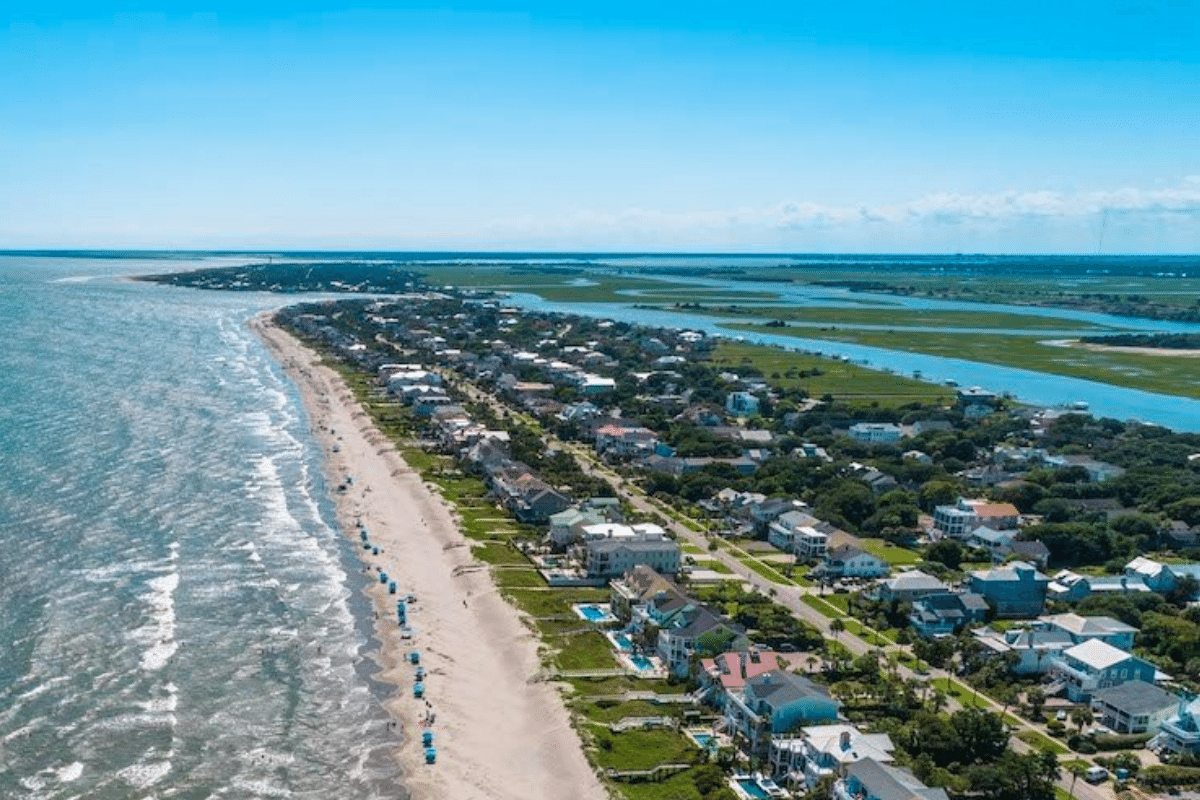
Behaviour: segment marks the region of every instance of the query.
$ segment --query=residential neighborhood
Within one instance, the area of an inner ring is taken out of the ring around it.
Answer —
[[[633,799],[641,782],[678,784],[680,797],[930,798],[1054,798],[1056,791],[1094,798],[1200,784],[1200,596],[1200,475],[1197,437],[1055,409],[1024,409],[983,388],[960,389],[946,405],[883,406],[809,397],[784,370],[763,372],[750,356],[727,363],[728,344],[702,333],[508,309],[500,299],[423,293],[397,298],[299,306],[284,312],[284,324],[363,371],[363,391],[381,417],[401,427],[430,462],[429,481],[451,485],[476,555],[547,646],[546,679],[562,680],[597,769]],[[719,764],[724,794],[700,792],[694,778]],[[624,758],[625,740],[664,754],[652,765]]]

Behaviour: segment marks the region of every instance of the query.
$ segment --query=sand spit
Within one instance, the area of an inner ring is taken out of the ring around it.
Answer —
[[[427,487],[374,425],[338,374],[320,363],[320,358],[262,316],[249,323],[298,386],[314,432],[326,453],[326,474],[333,491],[339,521],[348,536],[359,541],[358,522],[368,529],[371,542],[382,549],[378,557],[363,551],[363,565],[375,579],[369,591],[377,613],[377,634],[381,641],[381,677],[398,687],[386,706],[405,734],[399,755],[406,776],[404,782],[415,799],[496,800],[607,800],[608,794],[582,753],[581,743],[557,690],[536,679],[540,669],[537,640],[519,620],[518,613],[499,596],[487,569],[477,568],[445,502]],[[415,633],[411,641],[403,641],[397,621],[396,600],[378,580],[378,569],[397,582],[400,594],[416,594],[407,618]],[[427,672],[424,700],[413,697],[414,667],[406,658],[416,649]],[[438,753],[436,765],[426,765],[420,734],[429,715]],[[345,491],[336,490],[349,479]]]
[[[1104,352],[1123,353],[1167,357],[1192,358],[1200,358],[1200,349],[1180,349],[1130,346],[1114,346],[1083,342],[1077,339],[1061,339],[1057,340],[1045,340],[1040,343],[1051,346],[1082,349],[1094,352]]]

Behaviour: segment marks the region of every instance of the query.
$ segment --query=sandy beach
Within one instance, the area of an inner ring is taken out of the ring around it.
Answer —
[[[417,800],[444,798],[491,800],[605,800],[609,796],[582,753],[580,741],[556,688],[539,680],[538,641],[498,593],[487,569],[472,561],[470,549],[443,500],[422,482],[373,424],[339,376],[290,336],[261,316],[250,323],[299,388],[315,435],[326,453],[326,473],[344,532],[357,542],[359,521],[368,529],[371,542],[382,549],[378,557],[362,550],[363,568],[375,578],[369,591],[377,613],[376,632],[382,643],[380,678],[397,686],[386,706],[405,736],[399,755],[406,776],[403,782]],[[396,600],[378,580],[379,569],[398,583],[400,594],[414,593],[407,618],[415,633],[411,641],[402,640],[396,614]],[[424,700],[413,697],[414,669],[407,656],[415,649],[426,671]],[[435,765],[426,765],[420,739],[429,716],[438,754]],[[335,489],[352,476],[346,492]]]

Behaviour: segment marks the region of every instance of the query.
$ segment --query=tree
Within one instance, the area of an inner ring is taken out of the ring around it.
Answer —
[[[845,622],[840,617],[831,619],[829,626],[830,631],[834,636],[835,641],[839,639],[840,634],[846,630]]]
[[[964,549],[961,543],[953,539],[943,538],[932,544],[926,549],[925,557],[926,561],[934,561],[942,564],[951,569],[958,569],[964,556]]]
[[[1074,798],[1073,794],[1077,778],[1085,774],[1088,768],[1087,762],[1077,759],[1068,763],[1067,768],[1072,775],[1072,779],[1069,791],[1069,798]]]
[[[1072,723],[1076,725],[1079,733],[1082,733],[1082,729],[1094,722],[1094,715],[1091,709],[1086,706],[1079,706],[1070,711],[1070,718]]]
[[[1046,701],[1046,696],[1044,691],[1039,687],[1034,686],[1026,692],[1026,701],[1030,708],[1031,716],[1034,720],[1042,718],[1042,709]]]
[[[959,487],[954,483],[947,481],[930,481],[921,487],[918,498],[920,507],[927,512],[932,512],[935,506],[952,504],[959,496]]]

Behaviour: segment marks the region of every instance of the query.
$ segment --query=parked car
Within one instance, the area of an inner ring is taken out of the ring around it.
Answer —
[[[1055,719],[1061,722],[1065,722],[1068,718],[1068,714],[1066,710],[1059,710],[1055,715]]]
[[[1107,779],[1109,774],[1107,769],[1099,766],[1091,766],[1085,773],[1085,779],[1090,783],[1100,783]]]

